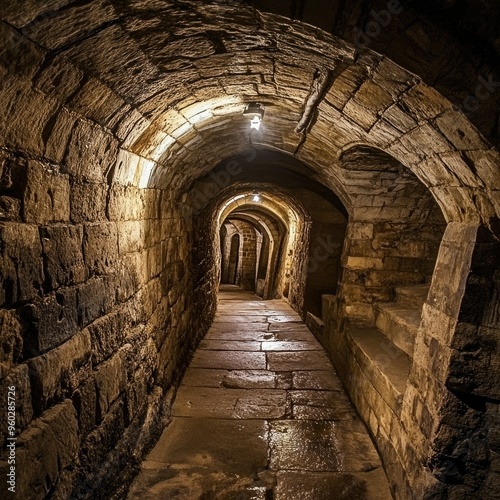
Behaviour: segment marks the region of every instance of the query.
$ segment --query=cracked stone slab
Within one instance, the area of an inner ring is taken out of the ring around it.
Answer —
[[[221,351],[198,350],[192,360],[191,367],[200,368],[235,369],[266,369],[266,354],[262,352],[228,351],[229,352]]]
[[[237,351],[261,351],[261,343],[256,341],[234,341],[214,340],[206,339],[201,342],[198,349],[205,350]]]
[[[168,465],[186,465],[200,467],[230,474],[247,475],[252,476],[256,470],[265,469],[267,465],[267,439],[268,429],[265,420],[237,420],[190,418],[180,418],[176,417],[163,433],[153,451],[148,455],[147,460]]]
[[[316,420],[281,420],[270,423],[270,446],[271,452],[270,465],[273,470],[286,470],[348,472],[366,472],[381,467],[380,459],[363,425],[359,420],[341,421],[337,422]]]
[[[321,351],[323,350],[321,346],[318,342],[312,341],[282,341],[274,340],[272,341],[265,341],[261,343],[261,347],[262,351]]]
[[[177,396],[172,410],[174,416],[185,417],[241,419],[248,418],[282,418],[286,412],[286,391],[279,389],[225,389],[206,387],[182,387]]]
[[[359,474],[323,472],[308,473],[295,471],[279,471],[277,475],[277,483],[274,500],[391,500],[392,498],[386,483],[385,476],[380,478],[380,474],[367,473]],[[379,470],[383,476],[383,471]]]
[[[332,369],[331,364],[326,355],[323,351],[302,351],[298,352],[267,352],[267,367],[269,370],[278,371],[309,370],[325,370]]]

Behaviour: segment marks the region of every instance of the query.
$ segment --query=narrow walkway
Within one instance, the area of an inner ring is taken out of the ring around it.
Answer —
[[[224,287],[221,291],[217,316],[213,325],[199,347],[179,389],[173,408],[173,420],[143,464],[141,471],[130,490],[128,499],[231,500],[387,500],[391,498],[386,478],[378,456],[364,426],[357,416],[342,389],[340,382],[320,345],[291,308],[281,300],[264,301],[235,287]]]

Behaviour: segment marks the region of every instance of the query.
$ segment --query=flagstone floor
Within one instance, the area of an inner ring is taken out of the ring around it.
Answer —
[[[298,316],[283,300],[262,301],[256,296],[234,287],[221,287],[217,316],[211,328],[197,350],[180,387],[173,408],[173,419],[141,467],[141,471],[129,490],[128,499],[227,500],[387,500],[391,498],[387,481],[379,457],[365,428],[352,407],[331,364],[320,345]]]

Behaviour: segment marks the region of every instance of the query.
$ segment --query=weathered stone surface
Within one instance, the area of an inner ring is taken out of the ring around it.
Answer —
[[[61,286],[81,283],[86,278],[86,270],[84,265],[82,244],[83,242],[83,228],[80,226],[59,225],[42,227],[40,231],[43,251],[46,275],[46,282],[50,290],[58,289]]]
[[[126,381],[126,371],[124,363],[124,352],[119,352],[100,366],[95,376],[98,400],[97,411],[98,419],[102,420],[106,414],[111,405],[118,397],[125,387]]]
[[[16,453],[16,470],[23,471],[23,478],[16,483],[16,494],[24,498],[42,498],[47,495],[51,488],[56,482],[63,469],[70,465],[74,460],[79,447],[78,424],[75,410],[70,400],[65,400],[64,402],[52,408],[46,412],[38,419],[33,422],[28,429],[18,437]]]
[[[93,377],[90,377],[84,381],[72,395],[72,400],[77,412],[80,437],[82,439],[86,437],[89,433],[93,431],[97,423],[97,392],[95,381]]]
[[[119,348],[122,345],[127,333],[124,327],[123,311],[118,311],[102,317],[89,326],[88,331],[89,331],[92,344],[92,360],[95,366],[112,356]]]
[[[11,197],[5,196],[0,196],[0,220],[4,221],[3,220],[16,222],[20,222],[21,216],[21,203],[19,199]]]
[[[22,307],[20,315],[25,325],[24,332],[24,349],[27,356],[33,356],[58,346],[75,334],[78,329],[78,317],[76,288],[60,288],[59,290],[43,297],[35,299],[32,303]]]
[[[84,121],[80,121],[75,125],[63,163],[65,172],[82,181],[98,182],[102,182],[106,173],[116,160],[117,148],[117,143],[115,139],[103,131],[94,127],[89,123]]]
[[[144,245],[144,232],[143,227],[144,225],[142,221],[126,221],[117,223],[118,242],[118,246],[120,254],[123,254],[137,252],[142,250]]]
[[[22,326],[18,318],[13,310],[3,309],[0,312],[0,379],[2,379],[8,372],[11,365],[21,359],[23,349]]]
[[[2,286],[0,293],[0,304],[12,304],[34,298],[40,290],[43,282],[42,249],[37,228],[26,224],[8,223],[1,223],[0,228],[0,238],[3,244],[0,250],[0,279]]]
[[[17,436],[24,431],[33,418],[32,396],[28,365],[22,364],[10,370],[7,376],[4,376],[0,382],[0,389],[5,396],[6,400],[4,408],[8,408],[8,394],[13,392],[12,396],[15,401],[15,435]],[[12,437],[8,431],[10,423],[7,418],[9,413],[5,410],[1,417],[2,430],[0,432],[0,441],[3,446],[7,443],[6,438]],[[14,391],[11,390],[14,386]]]
[[[50,352],[34,358],[28,361],[30,376],[33,388],[33,403],[38,414],[51,403],[55,402],[68,395],[78,386],[78,371],[87,364],[90,358],[91,350],[90,334],[84,331]]]
[[[108,313],[115,304],[115,294],[113,288],[115,282],[112,275],[111,277],[98,277],[90,280],[78,287],[77,292],[78,314],[78,324],[83,327],[88,325],[101,316]]]
[[[113,270],[117,260],[118,250],[117,228],[115,224],[111,223],[95,223],[84,225],[84,237],[83,242],[84,260],[88,270],[92,275],[97,274],[105,274]]]
[[[69,194],[70,186],[68,176],[60,173],[58,167],[51,165],[45,165],[36,161],[28,161],[27,168],[27,182],[23,199],[23,217],[26,222],[43,224],[49,222],[64,222],[69,220],[70,213]]]
[[[75,223],[79,223],[91,221],[100,221],[106,219],[106,201],[107,189],[105,183],[75,183],[71,184],[71,221]]]
[[[45,140],[45,156],[51,161],[55,162],[59,165],[63,159],[70,140],[72,131],[77,119],[74,115],[67,110],[62,108],[53,116],[45,132],[47,136],[50,133],[49,137]],[[74,82],[70,80],[67,84],[68,88],[61,89],[63,92],[70,91],[71,87]],[[64,75],[70,78],[74,75],[70,75],[62,70],[60,76]],[[52,87],[48,93],[57,92],[60,90],[56,90]]]

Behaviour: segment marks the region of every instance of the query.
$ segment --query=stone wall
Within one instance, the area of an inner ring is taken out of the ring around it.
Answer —
[[[256,278],[257,252],[257,237],[256,230],[250,223],[243,221],[234,221],[235,224],[238,229],[240,236],[240,250],[241,272],[240,285],[244,290],[255,291]]]
[[[3,73],[2,102],[13,105],[3,111],[0,171],[1,296],[1,388],[15,385],[17,402],[18,488],[19,496],[43,499],[50,490],[61,496],[78,495],[83,497],[98,488],[103,495],[121,484],[120,473],[130,473],[131,456],[141,457],[165,424],[174,388],[189,360],[190,351],[211,320],[211,310],[195,300],[192,269],[186,260],[192,240],[189,213],[173,199],[172,193],[154,188],[139,188],[112,180],[119,179],[120,155],[132,155],[117,148],[127,132],[126,122],[112,130],[102,117],[95,115],[103,103],[81,109],[88,86],[74,67],[61,61],[56,72],[53,67],[41,69],[30,84],[30,66],[10,66],[11,73]],[[26,57],[37,58],[38,49],[26,46]],[[1,441],[5,444],[7,425],[2,414]],[[67,96],[76,92],[81,96],[78,101]],[[93,92],[99,92],[99,83],[95,80]]]

